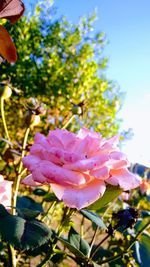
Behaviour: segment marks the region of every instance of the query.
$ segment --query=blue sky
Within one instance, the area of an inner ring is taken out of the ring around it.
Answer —
[[[126,92],[126,96],[123,107],[119,114],[119,115],[124,121],[121,128],[133,128],[134,136],[131,141],[127,142],[123,149],[128,155],[129,159],[133,162],[138,162],[150,165],[150,73],[150,0],[144,0],[81,0],[71,1],[69,0],[55,0],[54,2],[58,9],[58,15],[64,15],[72,22],[77,22],[81,16],[90,14],[96,7],[98,19],[95,24],[95,31],[104,31],[106,34],[109,42],[103,53],[109,58],[109,66],[106,72],[107,77],[118,82],[122,91]]]

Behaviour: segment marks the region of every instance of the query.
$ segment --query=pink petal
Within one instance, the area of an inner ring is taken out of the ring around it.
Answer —
[[[115,147],[116,148],[117,143],[118,145],[119,140],[119,136],[117,135],[115,136],[114,136],[111,138],[107,140],[103,139],[103,146],[102,144],[101,148],[103,152],[111,152],[112,149],[113,151]]]
[[[110,158],[116,160],[126,160],[126,155],[123,153],[119,151],[115,151],[117,150],[113,151],[110,153]]]
[[[86,156],[88,158],[94,155],[96,155],[97,152],[99,152],[100,142],[101,141],[97,138],[93,138],[90,136],[86,136],[82,141],[82,139],[78,141],[75,147],[74,148],[75,153],[80,154],[78,155],[83,155],[84,157]]]
[[[22,159],[24,166],[30,170],[31,171],[38,166],[38,165],[41,160],[37,157],[33,155],[28,155],[26,156]]]
[[[80,129],[77,135],[77,137],[80,137],[78,138],[83,139],[87,136],[89,136],[93,138],[101,139],[101,134],[99,133],[97,133],[93,131],[83,127],[83,128]]]
[[[133,189],[139,186],[140,184],[140,178],[136,176],[131,173],[126,169],[118,169],[116,170],[111,170],[110,173],[111,177],[106,180],[106,182],[112,185],[117,186],[117,185],[119,186],[126,191],[132,189]]]
[[[55,147],[51,147],[46,149],[40,144],[35,144],[31,147],[30,152],[31,154],[36,156],[43,160],[48,160],[56,164],[61,165],[64,163],[68,162],[71,163],[82,159],[81,155],[75,154],[77,153],[68,152],[62,149]]]
[[[56,184],[52,184],[51,187],[54,192],[58,198],[59,199],[61,200],[62,199],[67,206],[73,208],[81,209],[87,206],[88,206],[94,202],[98,199],[104,194],[106,187],[104,182],[99,180],[94,180],[89,183],[88,183],[84,186],[79,188],[75,187],[64,187]]]
[[[70,164],[64,164],[64,168],[80,171],[86,171],[90,170],[94,168],[98,168],[99,167],[103,164],[109,159],[109,155],[97,155],[99,156],[92,157],[88,159],[78,161],[74,163]]]
[[[36,144],[37,143],[41,143],[42,145],[42,142],[45,142],[46,138],[43,134],[37,133],[36,132],[34,139],[34,143]]]
[[[96,178],[101,180],[105,180],[108,179],[109,175],[109,168],[105,166],[103,167],[95,170],[91,170],[90,173],[90,175],[94,176]]]
[[[130,166],[130,163],[126,160],[111,160],[107,162],[106,165],[109,166],[110,169],[117,169],[126,168]]]
[[[21,183],[25,185],[34,186],[32,187],[36,186],[40,186],[42,184],[40,183],[39,183],[33,180],[33,177],[31,173],[30,175],[29,175],[22,180]]]
[[[48,161],[46,161],[42,160],[38,165],[32,172],[33,178],[34,180],[43,183],[58,183],[62,185],[67,184],[77,185],[84,184],[86,181],[86,177],[84,174],[66,169],[62,167],[60,167]]]
[[[49,132],[48,139],[50,143],[53,137],[53,141],[55,137],[55,141],[58,140],[60,141],[56,144],[56,147],[61,144],[62,144],[64,149],[69,149],[70,151],[70,144],[74,143],[75,141],[76,143],[76,135],[73,133],[66,130],[57,129],[53,131],[51,131]]]

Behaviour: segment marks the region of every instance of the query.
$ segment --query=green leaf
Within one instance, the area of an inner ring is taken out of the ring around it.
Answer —
[[[80,210],[81,214],[83,214],[86,218],[90,220],[98,226],[103,229],[107,229],[107,228],[103,221],[98,214],[95,213],[91,211],[87,210],[81,210],[81,212]]]
[[[89,244],[83,239],[81,237],[75,230],[73,227],[71,227],[69,232],[68,239],[70,244],[80,251],[85,255],[88,255],[90,248]]]
[[[144,219],[138,219],[135,225],[135,228],[138,233],[147,223],[149,219],[150,218],[145,217]]]
[[[150,234],[145,232],[141,236],[140,241],[137,241],[134,246],[133,249],[134,249],[134,253],[133,254],[136,261],[139,265],[141,267],[145,267],[149,266],[150,260]]]
[[[61,237],[57,237],[69,250],[71,252],[75,255],[76,255],[76,257],[82,258],[86,256],[80,251],[80,250],[75,247],[70,243],[68,242],[69,241]]]
[[[89,206],[88,205],[88,209],[99,210],[110,203],[111,202],[120,195],[122,191],[119,187],[108,185],[106,190],[103,196],[100,198],[95,202]]]
[[[43,208],[41,204],[39,203],[38,203],[31,198],[27,196],[23,196],[21,197],[17,197],[17,209],[18,215],[24,218],[31,219],[36,217],[41,213],[43,212]]]
[[[34,219],[35,220],[25,220],[24,218],[17,216],[12,215],[8,213],[4,206],[0,204],[0,237],[7,242],[11,244],[16,248],[23,250],[32,249],[40,246],[46,243],[51,237],[53,233],[52,232],[46,225],[39,221]]]

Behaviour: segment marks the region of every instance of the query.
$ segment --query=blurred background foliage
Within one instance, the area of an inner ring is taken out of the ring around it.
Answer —
[[[103,50],[106,43],[106,35],[102,32],[94,33],[93,29],[93,25],[97,15],[94,13],[88,17],[82,17],[77,24],[72,24],[64,17],[57,19],[54,8],[49,1],[41,1],[35,8],[31,16],[24,15],[13,27],[7,21],[5,25],[12,37],[16,45],[18,54],[18,59],[16,63],[11,65],[6,62],[0,65],[0,82],[9,81],[13,89],[12,97],[7,102],[5,106],[8,127],[13,138],[22,138],[24,128],[31,118],[31,113],[35,115],[35,110],[42,105],[42,116],[41,122],[38,126],[39,130],[45,133],[50,129],[63,126],[73,115],[77,115],[73,123],[68,127],[72,130],[77,130],[83,125],[94,129],[101,132],[103,136],[111,136],[118,131],[120,122],[117,118],[117,113],[121,104],[122,94],[115,82],[108,80],[105,76],[105,72],[107,65],[107,59],[103,55]]]

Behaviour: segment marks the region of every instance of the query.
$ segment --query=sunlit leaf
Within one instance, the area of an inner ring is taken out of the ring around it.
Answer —
[[[113,201],[116,198],[120,195],[122,191],[119,187],[113,186],[109,186],[111,185],[107,186],[107,188],[103,196],[100,198],[94,203],[87,208],[89,209],[98,210],[102,208]]]

